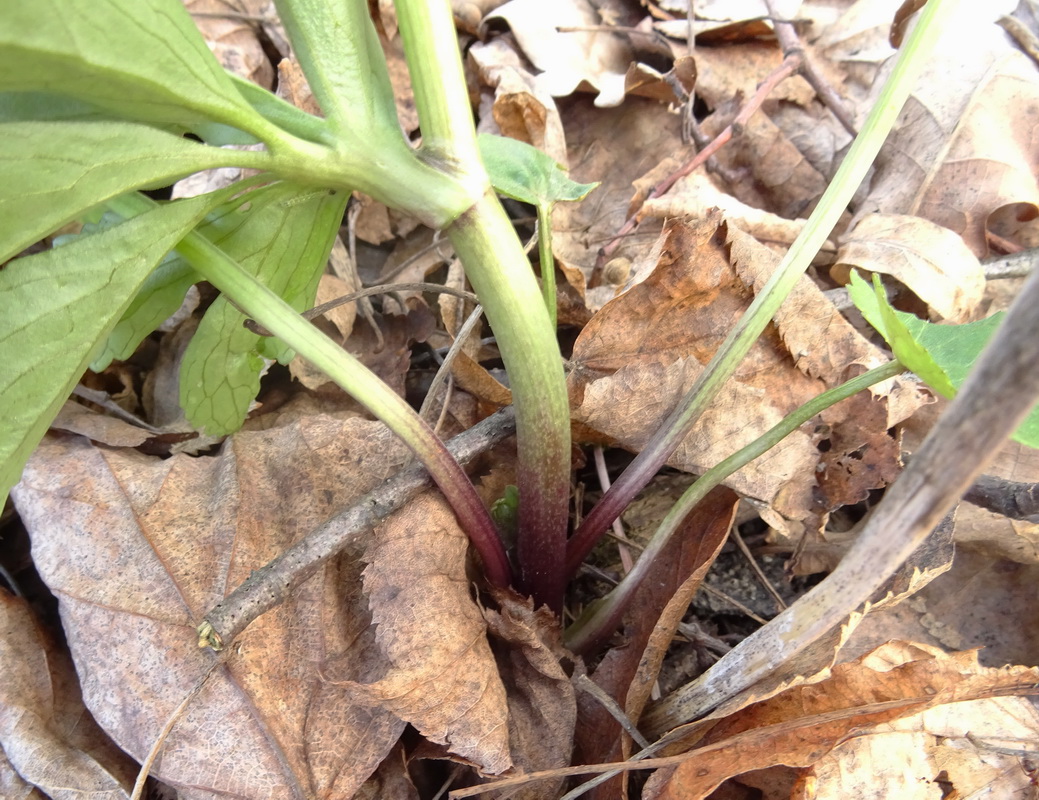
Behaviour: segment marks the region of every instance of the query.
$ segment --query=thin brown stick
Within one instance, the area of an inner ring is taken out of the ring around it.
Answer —
[[[741,131],[778,84],[798,71],[803,60],[803,54],[795,53],[786,57],[777,69],[772,72],[758,88],[754,95],[741,109],[734,119],[715,139],[681,167],[655,186],[643,202],[657,198],[667,193],[679,179],[691,173],[705,162]],[[600,272],[607,261],[620,245],[621,240],[633,230],[637,223],[637,209],[625,222],[621,228],[598,253],[595,269],[596,273]]]
[[[265,566],[253,572],[248,579],[206,614],[198,628],[199,646],[220,650],[242,632],[254,619],[285,601],[300,583],[310,576],[327,560],[338,553],[363,532],[375,526],[418,494],[432,486],[431,478],[422,465],[415,464],[391,478],[306,536]],[[512,434],[515,429],[514,409],[508,406],[447,443],[448,451],[463,465]]]
[[[819,98],[852,137],[857,135],[854,121],[834,88],[822,77],[806,54],[795,27],[791,22],[780,19],[774,7],[774,0],[764,0],[772,18],[777,39],[785,57],[797,52],[801,54],[801,74],[814,90]]]

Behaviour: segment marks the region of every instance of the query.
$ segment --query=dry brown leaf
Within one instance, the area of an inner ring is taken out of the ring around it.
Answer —
[[[697,171],[678,180],[665,195],[651,199],[642,204],[638,214],[639,221],[650,216],[662,219],[680,217],[697,219],[704,217],[712,207],[720,209],[728,222],[746,231],[760,241],[788,246],[796,239],[804,226],[805,219],[788,219],[768,211],[745,204],[735,197],[720,190],[710,176]],[[666,169],[646,175],[647,180],[637,180],[635,186],[647,194],[654,185],[681,166],[673,159]],[[834,249],[832,244],[826,243],[830,250]]]
[[[357,325],[343,346],[400,395],[405,397],[407,376],[410,368],[412,345],[416,342],[424,342],[434,330],[436,322],[431,310],[420,300],[407,301],[406,313],[383,313],[376,318],[382,332],[381,343],[370,325]],[[387,306],[396,306],[388,301]]]
[[[568,766],[573,746],[577,712],[574,688],[563,664],[571,660],[561,643],[561,632],[556,618],[544,607],[535,612],[529,599],[516,597],[512,592],[497,592],[497,598],[502,606],[500,611],[485,609],[484,613],[501,677],[506,687],[508,706],[508,724],[511,759],[516,770],[525,773]],[[519,800],[534,800],[553,795],[545,783],[507,797]]]
[[[70,400],[65,403],[55,419],[51,424],[52,428],[85,436],[97,442],[116,447],[137,447],[156,434],[117,418],[97,413],[75,401]]]
[[[690,151],[681,141],[679,119],[659,103],[632,97],[620,108],[596,109],[584,98],[576,98],[568,104],[568,113],[565,120],[571,179],[580,182],[600,181],[601,185],[581,202],[558,204],[553,215],[553,250],[558,259],[582,271],[589,286],[596,286],[599,280],[592,280],[597,250],[619,231],[628,215],[633,181],[656,166],[663,158]],[[636,259],[656,237],[659,227],[644,224],[636,234],[626,237],[615,255]]]
[[[81,679],[85,703],[108,734],[133,757],[143,759],[172,712],[213,664],[214,656],[197,649],[195,627],[205,611],[275,555],[409,459],[405,449],[378,423],[315,416],[270,430],[234,434],[216,457],[153,459],[134,452],[96,448],[80,437],[52,436],[44,440],[12,495],[32,538],[35,566],[61,603],[62,620]],[[307,581],[294,599],[254,622],[235,643],[229,663],[213,676],[173,730],[155,772],[187,798],[210,797],[212,792],[287,800],[305,794],[323,798],[349,798],[385,757],[405,725],[395,716],[357,701],[349,689],[327,682],[324,671],[360,682],[374,679],[388,669],[371,627],[356,554],[338,558]]]
[[[25,600],[0,591],[0,672],[5,677],[0,684],[0,744],[11,768],[25,784],[23,793],[11,786],[11,794],[3,790],[2,797],[27,797],[33,784],[55,800],[114,800],[128,796],[136,775],[135,766],[98,727],[84,707],[72,663],[38,626]]]
[[[890,275],[908,287],[933,310],[934,317],[955,323],[970,321],[985,292],[984,270],[978,259],[955,233],[923,218],[884,214],[872,214],[863,218],[842,240],[833,274],[842,284],[847,282],[847,274],[853,267]]]
[[[607,434],[628,448],[639,449],[690,387],[749,302],[745,288],[729,264],[729,255],[716,216],[692,226],[676,222],[668,225],[662,237],[661,256],[652,274],[604,307],[587,325],[575,343],[570,386],[575,419]],[[759,341],[731,381],[668,461],[673,467],[701,473],[754,439],[822,388],[821,384],[794,368],[774,332]],[[818,454],[808,434],[799,431],[787,438],[760,462],[755,462],[732,476],[726,484],[746,495],[779,506],[778,513],[791,518],[804,518],[812,512],[811,490]]]
[[[941,710],[940,718],[948,719],[963,702],[1002,695],[1028,694],[1039,679],[1039,669],[1020,667],[995,669],[978,666],[976,652],[947,654],[935,648],[905,643],[891,643],[855,662],[834,667],[832,676],[818,683],[794,688],[737,712],[711,726],[686,761],[672,770],[661,770],[649,779],[643,796],[656,800],[703,797],[729,777],[777,764],[805,766],[815,763],[853,734],[869,735],[885,724],[933,708]],[[1019,715],[1027,708],[1022,723],[1032,732],[1032,740],[1039,725],[1039,716],[1027,703],[1015,704]],[[941,768],[936,766],[931,773],[916,778],[933,778]]]
[[[511,0],[489,14],[487,20],[501,19],[508,24],[528,59],[541,71],[536,81],[552,96],[568,96],[585,81],[599,92],[595,104],[601,107],[617,106],[624,100],[626,74],[633,57],[626,38],[608,32],[592,31],[559,32],[558,27],[588,28],[602,25],[602,20],[588,0]]]
[[[419,794],[408,773],[406,756],[401,745],[396,745],[376,771],[354,796],[353,800],[386,800],[390,797],[394,800],[419,800]]]
[[[189,11],[211,50],[224,68],[267,89],[273,89],[274,70],[252,25],[237,15],[251,13],[255,9],[245,8],[230,8],[226,0],[184,0],[184,4]],[[253,5],[270,5],[262,1]]]
[[[511,767],[505,691],[486,637],[486,624],[472,599],[465,567],[468,540],[446,503],[436,495],[422,495],[379,527],[365,554],[364,587],[370,598],[376,643],[388,663],[386,673],[364,683],[343,682],[355,695],[366,698],[376,708],[385,709],[412,724],[427,740],[448,745],[451,752],[478,766],[484,774],[498,774]],[[325,671],[329,680],[340,686],[333,671]]]
[[[525,67],[520,57],[503,36],[484,43],[476,42],[467,52],[481,80],[495,91],[489,114],[481,113],[480,132],[497,133],[526,142],[545,152],[565,167],[568,163],[566,142],[562,122],[554,99]]]
[[[1028,798],[1032,790],[1027,753],[1039,736],[1039,713],[1025,697],[997,697],[953,704],[932,709],[878,727],[875,733],[850,739],[809,768],[805,777],[813,783],[818,800],[867,796],[910,798],[958,797]]]
[[[977,257],[984,257],[989,251],[986,232],[989,216],[1007,204],[1030,204],[1034,216],[1039,206],[1039,166],[1032,134],[1039,121],[1039,70],[979,5],[961,8],[960,16],[943,29],[943,37],[919,82],[919,90],[908,99],[900,121],[880,153],[868,197],[859,214],[875,211],[921,217],[958,233]]]
[[[624,709],[629,719],[636,723],[646,703],[678,624],[727,537],[739,498],[729,490],[718,487],[696,507],[657,558],[660,567],[636,592],[625,615],[622,643],[607,651],[591,678]],[[585,693],[579,696],[579,724],[576,744],[580,763],[599,763],[620,760],[630,755],[630,740],[621,733],[620,725],[594,697]],[[618,777],[592,791],[590,798],[618,797],[623,778]]]

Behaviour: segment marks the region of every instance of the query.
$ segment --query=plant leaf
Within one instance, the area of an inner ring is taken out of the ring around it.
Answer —
[[[214,215],[199,231],[299,311],[312,304],[317,284],[342,219],[348,194],[280,183],[249,194],[249,204]],[[222,296],[209,308],[186,351],[181,371],[181,403],[190,422],[213,436],[238,430],[259,390],[259,380],[270,358],[287,362],[293,354],[277,339],[262,337],[243,327],[245,316]]]
[[[163,184],[198,170],[221,166],[261,166],[266,157],[260,153],[208,147],[147,125],[127,121],[46,122],[30,121],[0,123],[0,216],[4,221],[0,241],[0,263],[100,202],[137,188]]]
[[[914,315],[895,310],[888,301],[879,277],[874,275],[872,289],[857,272],[853,271],[848,289],[852,300],[866,319],[887,341],[897,359],[941,395],[950,399],[955,396],[985,346],[1001,322],[1005,313],[1000,312],[980,321],[958,325],[936,324],[918,318]],[[1030,447],[1039,447],[1039,407],[1037,405],[1011,438]]]
[[[512,138],[482,134],[478,138],[481,156],[495,190],[514,199],[540,207],[549,207],[556,202],[580,200],[600,184],[582,184],[572,181],[565,173],[560,165],[545,153],[526,143]]]
[[[0,22],[0,90],[58,92],[96,104],[126,118],[158,123],[173,123],[191,130],[200,122],[216,120],[250,132],[261,116],[246,102],[208,48],[181,2],[177,0],[43,0],[5,3]]]
[[[87,366],[99,343],[112,329],[155,264],[198,222],[213,205],[229,198],[230,190],[175,202],[59,248],[13,261],[0,271],[0,293],[4,298],[4,312],[0,317],[0,407],[4,408],[5,421],[0,430],[0,498],[5,498],[11,486],[17,482],[25,462]]]
[[[103,348],[90,365],[90,369],[96,372],[103,370],[114,360],[124,360],[133,354],[143,339],[177,311],[182,304],[187,290],[201,278],[181,256],[174,252],[168,254],[156,269],[149,274],[127,309],[105,341]]]

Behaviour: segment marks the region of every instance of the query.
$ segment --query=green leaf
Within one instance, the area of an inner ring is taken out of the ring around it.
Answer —
[[[137,188],[164,184],[202,169],[235,165],[263,166],[267,155],[251,151],[226,150],[203,145],[146,125],[131,122],[86,120],[73,122],[43,122],[29,121],[0,123],[0,218],[5,222],[0,230],[0,263],[99,203]]]
[[[334,144],[334,139],[325,120],[307,113],[258,85],[236,75],[229,73],[233,83],[244,98],[254,109],[268,120],[284,130],[299,138],[317,143]]]
[[[52,92],[78,98],[114,112],[122,117],[156,123],[173,123],[192,131],[199,123],[214,120],[254,133],[266,129],[263,119],[244,99],[206,45],[180,0],[18,0],[4,3],[0,16],[0,90]]]
[[[850,297],[868,322],[884,337],[895,356],[903,365],[915,373],[940,395],[952,399],[970,372],[976,360],[1002,321],[1004,314],[1000,312],[977,322],[958,325],[938,325],[918,318],[914,315],[896,310],[889,304],[878,275],[873,276],[874,286],[870,287],[854,270],[848,288]],[[1039,405],[1020,426],[1012,438],[1031,447],[1039,447]]]
[[[546,154],[531,145],[511,138],[481,134],[478,138],[480,152],[492,184],[499,193],[520,201],[539,207],[546,207],[561,201],[574,201],[582,199],[599,184],[581,184],[573,181],[566,175],[561,166]]]
[[[250,193],[247,204],[216,212],[199,231],[299,311],[312,304],[317,284],[342,219],[348,195],[281,183]],[[259,390],[259,380],[270,358],[287,362],[293,354],[277,339],[259,336],[242,327],[246,317],[222,296],[208,309],[185,354],[181,371],[181,403],[190,422],[213,436],[238,430]]]
[[[181,307],[188,288],[202,279],[183,258],[174,252],[168,254],[156,269],[149,274],[127,309],[107,338],[101,350],[89,366],[95,373],[103,370],[114,360],[124,360],[130,357],[144,339]]]
[[[355,0],[334,2],[326,0],[276,0],[279,16],[288,33],[295,53],[329,125],[341,136],[359,140],[356,144],[367,147],[377,143],[384,148],[404,144],[385,57],[366,4]],[[373,135],[385,137],[382,141],[373,142],[367,138]]]
[[[18,481],[24,464],[86,368],[100,341],[110,332],[151,270],[178,241],[191,230],[212,206],[229,198],[230,192],[224,192],[175,202],[57,249],[13,261],[0,270],[0,292],[5,306],[0,318],[0,406],[4,411],[4,424],[0,428],[0,499],[5,498],[10,488]]]

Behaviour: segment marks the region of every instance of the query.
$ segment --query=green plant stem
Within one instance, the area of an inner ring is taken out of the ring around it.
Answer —
[[[632,571],[604,598],[588,608],[584,615],[567,630],[565,640],[567,647],[578,655],[589,652],[608,637],[619,623],[625,609],[641,583],[650,574],[655,559],[687,516],[706,495],[729,476],[769,450],[802,425],[827,408],[877,383],[892,378],[906,370],[899,361],[892,361],[824,392],[793,411],[763,435],[710,469],[691,485],[665,516]],[[583,560],[583,556],[573,561],[568,557],[568,571],[575,571]]]
[[[471,174],[475,186],[486,187],[487,178],[480,160],[467,84],[458,48],[456,31],[450,6],[445,0],[395,0],[401,38],[408,65],[423,137],[422,150],[451,170]]]
[[[929,0],[900,53],[894,68],[860,132],[812,215],[776,270],[721,346],[688,393],[582,523],[571,539],[568,549],[568,562],[574,562],[573,554],[588,552],[627,505],[666,462],[711,402],[790,292],[841,216],[873,162],[904,104],[938,37],[941,10],[952,0]]]
[[[570,435],[569,408],[561,357],[541,294],[521,245],[499,201],[490,190],[481,202],[446,230],[485,309],[507,369],[517,415],[519,514],[517,552],[523,588],[540,604],[546,604],[557,613],[562,607],[570,485]]]
[[[493,522],[467,475],[433,431],[400,396],[356,359],[302,317],[284,301],[201,234],[193,231],[175,248],[201,275],[262,326],[320,369],[383,422],[412,449],[437,483],[481,557],[488,580],[496,586],[510,585],[511,573],[505,552]],[[141,195],[123,195],[108,203],[120,215],[133,216],[153,206],[154,202]]]
[[[551,220],[552,204],[537,205],[537,226],[542,292],[553,330],[557,324],[556,284],[555,277],[554,261],[551,244]]]
[[[519,514],[517,553],[523,589],[558,613],[562,607],[570,477],[570,422],[564,373],[555,332],[523,248],[491,187],[480,157],[450,6],[445,0],[396,0],[398,19],[423,134],[422,156],[458,178],[464,185],[482,187],[478,202],[445,229],[483,306],[498,343],[510,381],[517,415]]]

